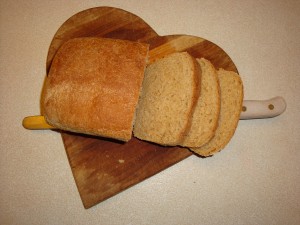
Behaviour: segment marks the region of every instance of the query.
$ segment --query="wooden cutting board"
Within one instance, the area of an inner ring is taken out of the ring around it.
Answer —
[[[146,142],[133,138],[127,143],[101,138],[84,135],[62,132],[62,138],[76,184],[85,208],[89,208],[106,199],[132,186],[188,157],[193,154],[188,149],[177,147],[164,147]],[[89,9],[78,13],[69,18],[57,31],[51,43],[47,58],[47,72],[48,72],[54,55],[60,46],[69,39],[77,37],[85,37],[90,36],[122,39],[150,43],[150,63],[155,60],[173,52],[186,51],[195,57],[204,57],[211,61],[217,68],[223,68],[229,70],[237,71],[236,67],[228,55],[219,47],[215,44],[202,38],[188,35],[181,35],[159,36],[150,26],[137,16],[129,12],[120,9],[108,7],[98,7]]]

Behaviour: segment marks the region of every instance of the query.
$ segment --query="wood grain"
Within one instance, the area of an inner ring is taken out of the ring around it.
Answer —
[[[62,132],[62,138],[76,184],[85,208],[89,208],[106,199],[132,186],[188,157],[193,154],[188,149],[177,147],[165,147],[138,140],[139,139],[133,138],[127,143],[117,142],[118,141],[84,135]],[[204,57],[210,60],[218,68],[222,67],[229,70],[238,71],[230,58],[220,47],[209,41],[202,38],[188,35],[179,35],[159,36],[150,26],[137,16],[129,12],[120,9],[108,7],[98,7],[79,12],[70,18],[59,28],[54,37],[49,48],[46,65],[47,72],[49,70],[53,57],[60,46],[66,41],[75,37],[86,37],[90,36],[123,39],[148,43],[150,44],[149,64],[150,63],[173,52],[186,51],[195,57]]]

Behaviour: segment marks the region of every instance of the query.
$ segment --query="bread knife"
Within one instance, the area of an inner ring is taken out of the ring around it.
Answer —
[[[270,118],[278,116],[282,114],[286,109],[287,104],[283,97],[278,96],[267,100],[244,100],[243,103],[242,110],[240,116],[240,120],[261,119]],[[39,115],[37,116],[29,116],[24,118],[22,124],[24,128],[32,130],[50,129],[54,129],[56,128],[48,124],[43,116]]]

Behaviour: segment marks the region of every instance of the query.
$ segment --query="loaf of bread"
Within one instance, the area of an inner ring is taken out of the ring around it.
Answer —
[[[201,146],[206,143],[214,136],[216,128],[217,129],[220,110],[220,90],[218,78],[217,73],[214,67],[211,62],[203,58],[197,60],[200,65],[202,73],[201,80],[201,94],[197,102],[196,107],[192,116],[190,119],[191,121],[191,125],[190,129],[187,133],[183,141],[180,145],[188,147],[197,147]]]
[[[181,144],[186,134],[190,129],[191,123],[190,119],[195,108],[200,92],[200,84],[201,72],[199,64],[195,59],[186,52],[180,53],[173,53],[153,63],[146,68],[141,95],[139,100],[133,132],[135,137],[144,140],[164,145],[172,146]]]
[[[239,119],[242,108],[243,98],[243,85],[240,76],[234,72],[230,71],[227,71],[223,69],[218,69],[218,75],[221,93],[221,105],[219,121],[214,137],[206,144],[200,147],[196,148],[191,148],[191,150],[198,154],[202,156],[210,156],[218,152],[224,148],[228,143],[231,139],[235,132]]]
[[[233,72],[220,69],[216,71],[213,65],[206,59],[195,59],[186,52],[174,53],[156,61],[146,68],[149,46],[143,43],[112,39],[92,37],[88,38],[77,38],[70,40],[63,44],[54,57],[49,73],[45,81],[44,89],[41,101],[43,114],[47,122],[58,129],[128,141],[132,136],[132,130],[136,138],[167,146],[174,146],[178,145],[188,147],[197,154],[204,156],[210,156],[224,148],[233,136],[238,123],[243,101],[243,86],[239,75]]]
[[[144,75],[148,52],[148,45],[142,43],[120,40],[101,38],[75,38],[64,43],[57,53],[54,58],[47,78],[44,87],[44,91],[41,102],[44,116],[49,124],[59,129],[117,139],[127,141],[131,139],[135,112]]]

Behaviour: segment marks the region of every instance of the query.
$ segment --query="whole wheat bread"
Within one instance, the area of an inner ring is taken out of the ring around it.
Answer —
[[[70,40],[63,44],[54,57],[48,76],[45,82],[44,91],[41,102],[45,118],[48,123],[57,128],[70,131],[112,138],[127,141],[131,138],[135,111],[144,75],[144,71],[148,52],[148,45],[142,43],[120,40],[101,38],[76,38]]]
[[[142,91],[139,100],[133,132],[135,137],[144,140],[157,143],[163,145],[177,145],[181,143],[189,130],[191,125],[189,119],[192,115],[196,105],[200,92],[200,76],[201,72],[199,64],[195,59],[186,52],[174,53],[169,55],[164,58],[158,60],[146,68]]]
[[[182,146],[191,147],[197,147],[201,146],[209,141],[213,137],[218,125],[218,121],[220,110],[220,90],[218,78],[217,73],[214,67],[211,62],[203,58],[197,60],[200,65],[202,73],[201,80],[201,94],[197,102],[196,107],[193,114],[191,118],[191,126],[189,131],[181,144]]]
[[[202,156],[210,156],[218,152],[224,148],[228,143],[231,139],[235,132],[239,119],[242,108],[243,98],[243,85],[240,76],[234,72],[223,70],[225,69],[218,69],[218,75],[221,92],[221,105],[219,121],[214,137],[206,144],[200,147],[196,148],[191,148],[191,150],[198,154]]]

